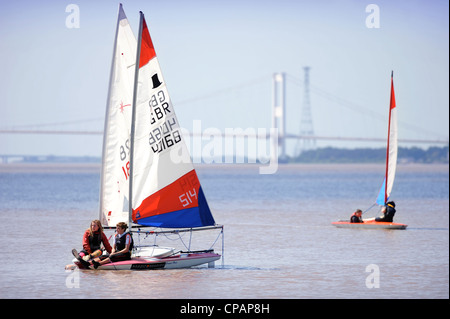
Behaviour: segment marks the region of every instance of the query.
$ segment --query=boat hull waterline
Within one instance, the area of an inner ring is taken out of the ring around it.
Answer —
[[[183,253],[163,258],[147,257],[134,257],[130,260],[109,263],[99,266],[96,270],[143,270],[166,269],[175,269],[188,268],[206,264],[211,267],[213,263],[221,258],[221,255],[211,252],[202,252],[200,253]],[[75,263],[79,269],[86,269],[78,260]],[[93,269],[92,265],[89,269]]]
[[[336,221],[338,222],[333,222],[332,225],[337,227],[340,228],[346,228],[367,229],[406,229],[407,225],[399,223],[387,222],[366,221],[362,223],[351,223],[348,221]]]

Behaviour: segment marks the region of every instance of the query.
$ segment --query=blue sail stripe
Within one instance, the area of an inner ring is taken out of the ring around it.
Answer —
[[[379,193],[377,198],[376,203],[381,206],[384,205],[385,205],[385,189],[386,179],[384,179],[384,180]]]
[[[148,217],[140,219],[137,221],[140,225],[147,226],[159,227],[164,228],[192,228],[205,226],[209,226],[211,224],[205,225],[203,222],[199,213],[199,207],[195,207],[173,212]]]

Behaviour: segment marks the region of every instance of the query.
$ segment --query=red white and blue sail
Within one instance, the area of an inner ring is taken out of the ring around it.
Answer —
[[[120,3],[116,29],[107,103],[105,121],[100,192],[100,207],[99,218],[104,226],[114,226],[119,222],[128,222],[129,202],[129,155],[131,122],[134,78],[137,42],[121,4]]]
[[[182,135],[179,123],[175,113],[147,26],[141,11],[138,41],[138,53],[136,61],[139,61],[135,87],[135,102],[133,110],[132,138],[131,149],[131,200],[132,221],[140,225],[170,228],[186,228],[208,226],[214,225],[215,222],[203,193],[198,177],[194,168]]]
[[[377,205],[385,205],[389,198],[392,190],[395,177],[397,161],[398,141],[397,110],[395,100],[394,88],[393,79],[393,72],[391,75],[391,85],[389,113],[388,134],[387,146],[386,163],[386,171],[385,178],[376,201]]]

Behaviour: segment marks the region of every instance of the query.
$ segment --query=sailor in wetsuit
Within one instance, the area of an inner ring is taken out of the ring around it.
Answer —
[[[393,222],[393,218],[396,212],[395,205],[396,204],[392,201],[388,202],[387,202],[385,206],[382,208],[383,216],[375,218],[375,221],[380,222]]]
[[[362,215],[362,211],[359,209],[357,209],[352,215],[350,219],[350,223],[363,223],[363,221],[361,217]]]

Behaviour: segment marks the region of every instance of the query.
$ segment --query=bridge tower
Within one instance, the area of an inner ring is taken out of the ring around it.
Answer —
[[[272,123],[272,127],[278,130],[278,141],[272,141],[272,143],[277,143],[273,149],[279,150],[277,149],[280,148],[280,154],[279,158],[282,159],[286,158],[286,149],[285,145],[286,131],[286,124],[285,91],[285,73],[273,73],[273,94]]]
[[[303,67],[304,73],[304,94],[303,101],[301,109],[300,126],[300,135],[304,138],[298,139],[296,149],[296,156],[300,155],[304,151],[314,149],[316,145],[316,140],[313,138],[314,134],[312,115],[311,110],[309,85],[309,75],[310,67],[306,66]]]

